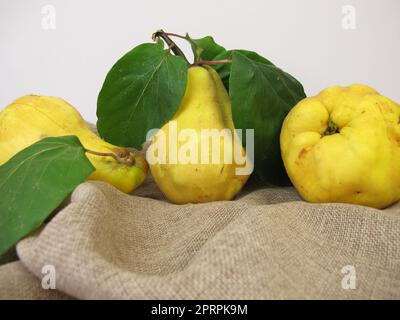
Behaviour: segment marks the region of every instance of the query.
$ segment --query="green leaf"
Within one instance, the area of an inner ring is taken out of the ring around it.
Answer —
[[[215,65],[212,66],[218,73],[231,97],[233,118],[236,128],[242,129],[255,128],[255,173],[252,177],[262,183],[271,183],[281,185],[290,185],[280,154],[279,137],[283,120],[287,113],[297,102],[305,97],[304,89],[297,80],[277,67],[270,61],[255,52],[246,50],[226,50],[215,42],[210,36],[201,39],[197,39],[198,43],[194,43],[194,52],[199,52],[204,60],[232,60],[232,63]]]
[[[199,39],[193,39],[186,33],[186,39],[190,42],[195,59],[196,62],[200,59],[212,61],[213,60],[223,60],[227,59],[231,61],[233,52],[238,52],[244,55],[253,61],[258,62],[269,65],[273,65],[273,63],[261,56],[257,53],[252,51],[239,49],[233,50],[227,50],[222,46],[218,44],[214,41],[213,37],[209,36],[204,37]],[[231,71],[231,64],[227,63],[228,64],[221,64],[212,66],[219,74],[227,90],[229,91],[229,79]]]
[[[304,89],[296,79],[270,63],[258,62],[237,51],[233,51],[229,85],[233,117],[235,127],[239,129],[254,129],[255,167],[255,173],[262,182],[280,185],[290,185],[281,157],[280,148],[280,132],[283,121],[290,109],[299,101],[305,97]]]
[[[85,155],[84,149],[76,136],[68,136],[55,138],[46,138],[21,151],[0,167],[0,256],[8,250],[19,240],[39,227],[43,222],[60,204],[75,187],[82,182],[93,172],[94,168]]]
[[[239,50],[231,50],[223,52],[221,52],[217,57],[216,55],[215,60],[220,60],[227,59],[232,60],[232,53],[234,52],[238,52],[255,62],[257,62],[268,65],[273,65],[273,63],[266,59],[255,52],[251,51],[238,49]],[[219,74],[227,90],[229,91],[229,80],[231,72],[231,64],[220,64],[222,65],[217,65],[213,66]]]
[[[225,48],[217,44],[211,36],[207,36],[199,39],[193,39],[186,33],[186,39],[190,42],[194,56],[195,56],[195,61],[198,61],[199,59],[208,60],[216,60],[215,58],[220,55],[226,52]]]
[[[182,57],[171,55],[168,50],[164,50],[161,42],[154,44],[143,44],[136,47],[119,59],[108,73],[98,97],[97,106],[97,128],[100,135],[110,143],[122,146],[140,148],[145,141],[148,130],[155,128],[159,128],[166,122],[171,119],[176,112],[184,95],[186,87],[188,65]]]

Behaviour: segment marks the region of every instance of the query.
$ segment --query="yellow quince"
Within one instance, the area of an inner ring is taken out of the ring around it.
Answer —
[[[129,193],[142,184],[146,178],[148,166],[143,156],[136,153],[130,152],[126,149],[108,143],[93,133],[77,110],[63,99],[54,97],[27,95],[17,99],[0,112],[0,165],[6,162],[19,151],[46,137],[56,137],[70,135],[76,135],[86,150],[88,158],[96,169],[90,176],[90,180],[100,180],[111,184],[123,192]]]
[[[334,86],[323,91],[316,96],[303,99],[291,110],[285,119],[282,127],[280,139],[282,157],[288,174],[293,184],[304,199],[311,202],[338,202],[370,206],[377,208],[387,207],[400,199],[400,105],[367,86],[357,84],[346,87]]]
[[[200,203],[213,201],[230,200],[235,197],[246,183],[252,170],[252,163],[235,132],[229,96],[217,72],[209,66],[193,66],[188,69],[188,82],[184,98],[176,114],[153,137],[146,156],[149,161],[150,171],[155,181],[161,190],[170,201],[177,204]],[[160,158],[156,161],[152,161],[156,158]],[[164,161],[160,160],[165,157]]]

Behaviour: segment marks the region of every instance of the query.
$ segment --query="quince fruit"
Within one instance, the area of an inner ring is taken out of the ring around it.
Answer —
[[[46,137],[56,137],[70,135],[76,135],[87,151],[87,157],[96,169],[88,179],[99,180],[110,183],[123,192],[129,193],[141,184],[146,178],[148,167],[144,157],[120,147],[115,146],[101,139],[90,129],[77,110],[63,99],[54,97],[27,95],[17,99],[0,112],[0,166],[21,150]]]
[[[281,131],[280,141],[282,157],[288,174],[293,184],[304,199],[311,202],[338,202],[362,205],[378,208],[387,207],[400,199],[400,105],[365,85],[352,85],[348,87],[333,86],[323,91],[317,96],[306,98],[298,103],[289,113],[285,119]]]
[[[248,179],[253,167],[252,163],[245,153],[240,140],[236,135],[232,117],[231,105],[229,97],[217,72],[209,66],[194,66],[189,68],[187,87],[183,100],[177,112],[172,119],[163,126],[154,136],[146,154],[152,176],[161,190],[169,200],[177,204],[196,203],[224,200],[231,200],[242,188]],[[160,161],[163,157],[165,161]]]

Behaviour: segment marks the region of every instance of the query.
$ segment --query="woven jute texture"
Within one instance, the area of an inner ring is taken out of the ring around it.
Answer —
[[[20,262],[11,262],[0,267],[0,299],[38,299],[42,300],[53,299],[51,300],[60,299],[71,299],[70,297],[56,290],[44,290],[39,280],[32,274],[26,270]]]
[[[173,205],[164,198],[151,179],[129,196],[102,182],[87,182],[80,185],[72,194],[69,200],[52,220],[38,233],[20,242],[16,248],[20,261],[0,267],[0,298],[35,298],[166,299],[383,299],[400,298],[400,204],[395,205],[385,210],[342,204],[312,204],[302,201],[294,189],[272,187],[242,192],[236,200],[203,204]],[[56,272],[56,292],[40,289],[43,265],[54,265]]]

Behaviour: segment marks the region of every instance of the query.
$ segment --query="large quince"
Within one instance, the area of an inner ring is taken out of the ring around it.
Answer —
[[[229,96],[217,72],[209,66],[194,66],[189,68],[187,88],[182,102],[177,112],[172,119],[165,124],[153,138],[147,152],[151,173],[158,186],[168,199],[176,204],[197,203],[225,200],[231,200],[242,188],[248,179],[252,169],[252,164],[235,132]],[[163,155],[167,161],[152,161],[154,153]],[[217,142],[205,133],[217,133]],[[197,155],[189,160],[185,157],[189,154],[192,156]],[[219,133],[225,133],[226,136],[219,137]],[[226,161],[225,155],[231,160]]]
[[[131,152],[126,149],[108,143],[100,138],[92,131],[76,109],[64,100],[54,97],[27,95],[17,99],[0,112],[0,166],[17,153],[32,144],[46,137],[56,137],[70,135],[76,135],[87,150],[87,157],[96,169],[88,179],[99,180],[112,184],[121,191],[129,193],[142,184],[146,177],[148,167],[144,157],[136,153]]]
[[[304,199],[311,202],[338,202],[370,206],[377,208],[384,208],[399,200],[400,194],[400,105],[381,95],[373,89],[365,85],[352,85],[348,87],[333,86],[323,91],[316,96],[307,98],[299,102],[289,113],[284,121],[280,138],[282,157],[289,176],[295,187]]]

